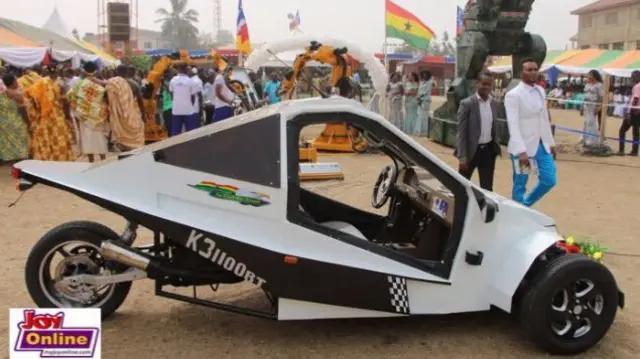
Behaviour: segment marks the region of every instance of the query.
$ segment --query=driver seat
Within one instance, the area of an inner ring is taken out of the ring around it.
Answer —
[[[326,222],[322,222],[321,224],[326,227],[334,229],[342,232],[356,237],[364,240],[368,239],[363,235],[361,231],[354,226],[346,222],[338,221],[328,221]]]

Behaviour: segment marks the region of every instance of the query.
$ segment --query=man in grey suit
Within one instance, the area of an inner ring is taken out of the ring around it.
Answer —
[[[493,183],[496,157],[501,154],[501,149],[496,140],[496,128],[499,103],[490,96],[493,86],[493,76],[489,73],[481,73],[477,82],[477,92],[471,96],[461,101],[457,115],[458,126],[456,150],[454,154],[459,162],[459,173],[468,179],[472,177],[474,170],[478,169],[480,185],[483,189],[493,191]]]

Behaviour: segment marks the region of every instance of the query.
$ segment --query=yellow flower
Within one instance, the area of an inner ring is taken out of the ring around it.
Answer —
[[[574,244],[575,240],[573,237],[574,236],[570,236],[566,238],[565,242],[570,245]]]
[[[602,258],[603,254],[603,253],[599,251],[594,253],[593,252],[592,256],[594,259],[599,260]]]

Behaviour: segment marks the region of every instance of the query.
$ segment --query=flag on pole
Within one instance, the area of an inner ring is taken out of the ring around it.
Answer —
[[[464,29],[464,10],[459,6],[457,6],[456,26],[456,34],[458,35],[462,33]]]
[[[300,21],[300,16],[299,11],[298,9],[295,15],[295,17],[293,14],[289,13],[288,16],[289,21],[290,19],[289,27],[291,32],[299,31]]]
[[[237,27],[236,40],[236,46],[237,50],[241,52],[246,54],[251,52],[251,46],[248,27],[244,13],[242,4],[242,0],[239,0],[238,5]]]
[[[386,36],[403,40],[410,45],[416,48],[420,48],[424,49],[428,48],[430,42],[434,37],[434,32],[417,17],[412,13],[394,3],[390,0],[386,0],[385,6]]]

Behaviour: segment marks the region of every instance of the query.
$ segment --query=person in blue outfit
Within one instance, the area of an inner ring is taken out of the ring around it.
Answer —
[[[505,106],[510,138],[508,145],[508,150],[511,159],[513,172],[513,183],[512,198],[517,201],[527,206],[531,206],[538,201],[556,185],[555,144],[550,125],[549,112],[546,105],[545,90],[536,83],[538,75],[538,66],[534,59],[526,58],[521,61],[522,70],[520,83],[505,95]],[[538,174],[538,183],[527,193],[527,182],[531,172]]]
[[[264,90],[263,90],[265,98],[269,104],[272,104],[280,102],[280,98],[279,93],[281,84],[276,73],[275,72],[270,75],[270,79],[264,86]]]

